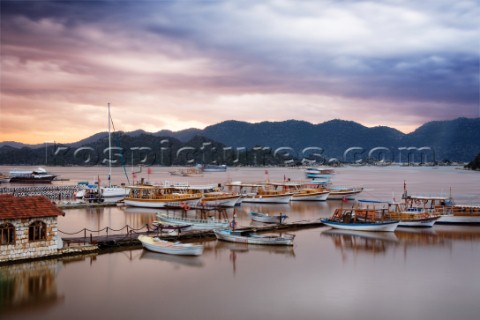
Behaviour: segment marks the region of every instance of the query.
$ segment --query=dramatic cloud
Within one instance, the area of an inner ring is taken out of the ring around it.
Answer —
[[[426,121],[480,116],[478,39],[479,35],[479,5],[474,1],[352,1],[43,1],[7,1],[1,1],[1,101],[0,140],[39,142],[54,140],[65,142],[74,141],[106,129],[106,103],[111,102],[116,129],[126,131],[138,129],[153,131],[164,129],[178,130],[190,127],[202,127],[229,119],[251,121],[299,119],[317,123],[336,118],[356,121],[368,126],[387,125],[409,132]]]

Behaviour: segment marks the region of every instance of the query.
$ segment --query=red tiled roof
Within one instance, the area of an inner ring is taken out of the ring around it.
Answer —
[[[34,196],[16,197],[12,195],[0,195],[0,220],[5,219],[36,218],[34,217],[49,217],[53,216],[64,215],[64,212],[61,210],[45,196]]]

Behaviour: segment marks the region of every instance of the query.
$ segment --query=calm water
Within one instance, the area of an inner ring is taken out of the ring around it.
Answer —
[[[0,315],[6,319],[83,319],[87,318],[126,319],[149,317],[168,319],[443,319],[478,319],[480,288],[480,227],[436,226],[428,230],[398,229],[395,233],[381,234],[359,233],[339,233],[326,227],[297,231],[294,248],[254,246],[212,241],[203,242],[207,249],[201,257],[177,257],[146,252],[141,249],[85,257],[20,264],[0,267]],[[480,202],[480,174],[451,168],[373,167],[348,168],[338,168],[334,184],[363,186],[366,190],[357,198],[380,199],[400,198],[404,179],[410,192],[428,194],[451,193],[458,202]],[[59,229],[65,232],[75,232],[85,227],[97,230],[107,226],[118,229],[126,225],[137,228],[156,219],[154,211],[125,208],[105,208],[92,210],[67,210],[65,217],[59,217]],[[290,221],[314,219],[328,216],[341,201],[329,201],[317,203],[293,203],[289,205],[257,205],[245,204],[235,209],[242,225],[250,225],[246,212],[254,209],[273,213],[286,212]],[[230,169],[225,173],[206,174],[202,177],[175,179],[167,173],[172,168],[154,168],[149,180],[160,182],[166,180],[196,184],[205,183],[224,183],[231,180],[266,180],[265,169]],[[96,178],[99,172],[106,172],[105,168],[68,168],[50,167],[49,170],[71,180],[60,184],[69,184]],[[303,171],[296,169],[268,168],[268,179],[282,181],[284,176],[294,180],[303,178]],[[116,167],[113,182],[125,182],[122,170]],[[12,168],[0,167],[4,173]],[[105,173],[100,179],[106,182]]]

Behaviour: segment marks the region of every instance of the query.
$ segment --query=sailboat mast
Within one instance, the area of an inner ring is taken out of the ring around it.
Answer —
[[[108,183],[108,187],[111,187],[111,127],[110,129],[111,122],[110,107],[110,103],[108,103],[108,132],[109,150],[109,168]]]

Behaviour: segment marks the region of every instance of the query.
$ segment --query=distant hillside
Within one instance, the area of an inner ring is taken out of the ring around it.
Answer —
[[[272,122],[250,123],[231,120],[209,126],[204,129],[188,129],[176,132],[165,130],[154,133],[147,133],[142,130],[115,133],[115,141],[111,146],[120,146],[129,152],[132,147],[134,151],[140,147],[152,149],[156,156],[161,157],[160,150],[168,150],[173,154],[169,157],[177,157],[171,163],[182,164],[178,156],[184,160],[194,157],[194,161],[204,162],[213,161],[229,163],[235,155],[230,150],[246,150],[249,154],[241,155],[248,164],[249,159],[262,159],[261,164],[280,164],[284,158],[277,157],[279,148],[290,158],[294,158],[297,163],[300,159],[326,160],[335,158],[341,161],[351,162],[360,160],[368,162],[377,159],[401,162],[410,159],[417,162],[448,161],[469,162],[480,152],[480,118],[471,119],[460,118],[449,121],[434,121],[425,124],[410,134],[405,134],[395,129],[383,126],[369,128],[352,121],[334,120],[315,125],[304,121],[291,120],[280,122]],[[45,160],[45,145],[38,145],[36,149],[9,142],[0,147],[0,164],[42,164]],[[108,145],[107,132],[100,132],[90,137],[62,147],[72,149],[86,146],[99,151]],[[68,165],[76,163],[73,154],[68,157],[66,153],[60,164]],[[209,148],[218,153],[211,159],[205,159],[204,153]],[[230,152],[229,159],[226,159],[225,146]],[[127,160],[132,155],[124,154]],[[54,150],[53,146],[48,146],[49,150]],[[418,149],[423,150],[423,157]],[[56,158],[60,162],[59,153]],[[191,147],[199,150],[192,151]]]

